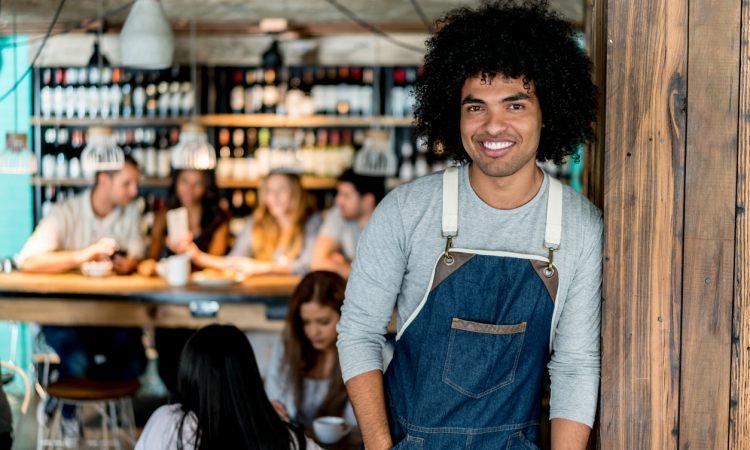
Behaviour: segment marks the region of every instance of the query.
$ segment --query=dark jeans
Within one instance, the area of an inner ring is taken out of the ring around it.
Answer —
[[[10,432],[6,432],[4,433],[0,433],[0,450],[11,450],[13,442],[13,434]]]
[[[158,355],[158,367],[160,378],[169,391],[170,396],[174,396],[176,392],[178,370],[181,352],[188,339],[194,334],[195,330],[182,328],[171,329],[167,328],[157,328],[155,331],[155,345]]]
[[[44,326],[42,330],[47,344],[54,349],[60,358],[59,378],[82,377],[103,381],[126,380],[137,378],[143,373],[146,367],[146,358],[142,340],[142,330],[138,328],[71,327],[53,326]],[[66,405],[62,414],[67,418],[73,417],[75,409]]]

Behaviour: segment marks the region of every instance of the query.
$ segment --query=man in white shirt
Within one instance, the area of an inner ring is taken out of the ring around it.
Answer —
[[[123,169],[116,172],[101,172],[97,174],[93,189],[55,205],[37,227],[15,260],[21,271],[32,273],[59,273],[75,269],[85,262],[112,257],[114,271],[119,274],[133,273],[139,259],[143,256],[145,246],[140,231],[140,213],[133,201],[138,193],[138,180],[140,173],[136,162],[127,156]]]
[[[138,193],[139,167],[133,158],[126,156],[124,165],[119,171],[97,173],[93,188],[55,205],[37,227],[16,259],[17,266],[25,273],[61,273],[77,269],[85,262],[111,258],[114,272],[123,275],[132,273],[143,256],[145,246],[139,229],[141,216],[137,207],[133,202]],[[141,340],[142,332],[141,328],[113,328],[45,326],[42,330],[46,341],[60,356],[59,377],[86,377],[103,380],[130,379],[139,376],[145,368],[146,358]],[[72,421],[76,410],[63,407],[63,417]]]
[[[335,272],[347,279],[351,271],[351,263],[355,256],[357,244],[361,233],[367,224],[375,208],[385,194],[384,178],[360,175],[349,169],[338,178],[335,206],[328,211],[317,237],[313,251],[312,264],[312,270],[326,270]]]

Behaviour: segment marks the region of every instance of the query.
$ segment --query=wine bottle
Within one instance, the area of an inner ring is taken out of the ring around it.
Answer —
[[[243,84],[243,74],[242,70],[238,69],[234,71],[233,80],[233,86],[230,92],[230,108],[232,113],[237,114],[241,114],[244,110],[245,92],[245,88]]]
[[[51,118],[53,107],[52,100],[53,102],[52,91],[52,69],[48,68],[42,69],[40,97],[40,110],[43,117],[47,119]]]

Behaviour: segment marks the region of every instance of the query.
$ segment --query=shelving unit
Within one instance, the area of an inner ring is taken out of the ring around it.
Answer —
[[[36,186],[80,187],[85,187],[91,185],[91,181],[84,179],[54,178],[32,177],[32,184]],[[333,190],[336,186],[336,179],[330,178],[307,176],[302,176],[301,181],[304,188],[310,190]],[[261,180],[257,179],[251,180],[218,179],[217,184],[220,189],[255,189],[260,186]],[[168,178],[143,178],[139,184],[144,187],[168,187],[172,180]]]
[[[54,126],[77,127],[105,126],[114,127],[119,127],[174,126],[178,126],[190,122],[191,117],[172,117],[168,118],[156,117],[122,118],[123,117],[113,118],[64,118],[54,117],[46,118],[38,116],[32,116],[31,120],[31,124],[35,126]]]
[[[199,116],[199,123],[208,127],[244,127],[267,128],[306,128],[329,127],[373,127],[377,126],[388,127],[411,127],[414,119],[383,116],[362,117],[358,116],[303,116],[297,117],[267,114],[253,114],[249,115],[237,114],[212,114]]]
[[[198,116],[198,123],[207,127],[236,127],[277,128],[360,127],[411,127],[414,119],[385,116],[360,117],[354,116],[304,116],[296,117],[268,114],[209,114]],[[178,126],[190,122],[192,118],[177,117],[173,118],[151,117],[129,118],[70,118],[47,118],[35,116],[31,119],[32,125],[49,126],[83,127],[96,126],[129,127],[162,126]]]

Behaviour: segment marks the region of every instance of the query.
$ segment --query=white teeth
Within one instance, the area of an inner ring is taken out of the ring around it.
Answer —
[[[498,150],[506,148],[514,144],[511,142],[506,141],[498,142],[487,141],[482,143],[482,145],[491,150]]]

